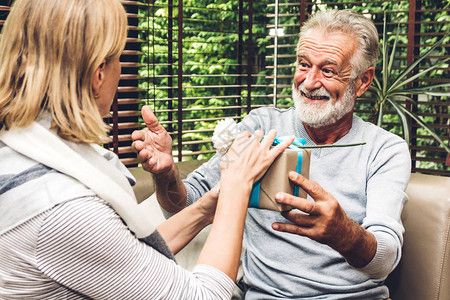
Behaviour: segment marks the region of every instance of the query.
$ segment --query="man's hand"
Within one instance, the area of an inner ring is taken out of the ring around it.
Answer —
[[[132,133],[132,141],[133,139],[132,148],[138,153],[138,160],[141,162],[144,169],[154,174],[159,174],[169,172],[172,168],[174,163],[172,155],[172,140],[170,136],[167,132],[161,125],[152,111],[149,106],[144,106],[141,111],[143,119],[148,129],[137,130]]]
[[[143,169],[152,173],[155,181],[157,198],[162,208],[169,212],[178,212],[186,205],[186,190],[180,178],[172,156],[172,140],[170,136],[157,120],[149,106],[142,107],[142,117],[148,129],[134,131],[132,134],[133,141],[132,146],[138,154],[139,161],[141,161]]]
[[[377,245],[375,237],[369,232],[348,217],[336,199],[319,185],[315,182],[306,178],[295,172],[290,172],[289,177],[295,184],[303,188],[315,201],[311,201],[304,198],[296,197],[286,193],[280,193],[276,194],[275,199],[280,203],[286,204],[298,209],[304,213],[294,212],[296,211],[282,212],[283,216],[293,223],[273,223],[271,227],[275,230],[296,234],[308,237],[318,242],[329,246],[339,252],[345,257],[349,264],[355,267],[361,267],[369,263],[375,254]]]

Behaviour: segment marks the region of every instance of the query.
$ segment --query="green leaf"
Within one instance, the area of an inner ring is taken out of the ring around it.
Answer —
[[[393,95],[392,96],[392,100],[397,99],[405,100],[410,102],[412,105],[416,105],[416,101],[415,101],[410,97],[406,95],[408,94],[395,94]]]
[[[410,111],[403,106],[396,103],[397,107],[412,118],[438,142],[446,151],[450,153],[450,149],[443,141],[434,131],[434,130],[427,125],[421,118],[414,113]]]
[[[370,91],[368,92],[372,92],[376,94],[376,102],[379,103],[380,103],[383,98],[384,98],[382,91],[382,90],[375,87],[370,86],[368,90]]]
[[[296,147],[303,149],[307,149],[324,148],[331,148],[346,147],[361,146],[366,144],[366,142],[359,142],[361,143],[343,144],[327,144],[323,145],[303,146],[296,145]]]
[[[379,105],[377,116],[377,126],[381,127],[383,119],[384,111],[384,102],[380,102]]]
[[[430,96],[434,96],[441,97],[450,96],[450,92],[447,92],[431,91],[429,92],[425,92],[423,93]]]
[[[391,75],[392,69],[392,67],[395,55],[397,45],[399,36],[400,28],[400,24],[398,24],[397,29],[397,33],[394,42],[393,47],[390,58],[389,63],[389,64],[386,70],[382,70],[384,74],[384,71],[389,75],[387,76],[388,78],[390,73]]]
[[[410,127],[409,125],[407,116],[405,114],[402,109],[403,107],[394,100],[393,100],[389,98],[387,100],[394,108],[396,110],[401,122],[403,137],[406,142],[407,142],[408,146],[410,145]]]
[[[444,96],[450,96],[450,91],[447,91],[437,90],[438,88],[449,87],[450,87],[450,81],[449,83],[445,83],[434,85],[419,87],[415,88],[405,89],[404,88],[403,93],[410,94],[419,94],[426,93],[424,94],[433,93],[441,93],[443,97]]]
[[[438,67],[446,62],[450,60],[450,58],[448,58],[444,60],[436,63],[432,66],[424,70],[402,82],[398,83],[397,86],[391,86],[390,90],[393,90],[400,87],[405,85],[413,81],[421,76]]]
[[[383,44],[382,57],[383,61],[382,74],[382,80],[383,84],[382,88],[383,94],[384,96],[386,93],[387,88],[388,84],[388,78],[389,74],[387,69],[388,63],[387,59],[388,55],[388,47],[387,32],[386,25],[387,21],[386,16],[386,11],[384,11],[383,35]]]
[[[382,90],[382,87],[379,81],[375,75],[373,82],[374,81],[376,85],[376,87],[373,87],[372,84],[369,88],[369,89],[374,88],[381,90]]]
[[[422,55],[404,70],[403,70],[393,83],[388,91],[395,89],[398,86],[404,84],[399,84],[416,66],[420,64],[420,62],[426,58],[433,50],[443,43],[444,39],[449,35],[447,34],[443,37],[435,44],[425,53]]]

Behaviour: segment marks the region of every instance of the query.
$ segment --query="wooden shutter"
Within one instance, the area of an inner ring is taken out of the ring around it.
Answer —
[[[145,22],[144,13],[148,8],[148,4],[138,1],[121,1],[127,11],[128,21],[128,35],[126,47],[120,59],[121,63],[122,71],[118,89],[111,110],[109,118],[104,119],[111,126],[110,136],[112,142],[103,146],[113,151],[118,154],[122,162],[128,166],[137,166],[136,154],[132,151],[131,146],[132,141],[131,134],[135,129],[141,129],[143,125],[140,116],[140,108],[145,101],[145,94],[146,90],[142,86],[146,79],[140,76],[140,70],[146,66],[144,53],[141,51],[146,42],[144,38],[148,35],[148,31],[140,25]]]
[[[0,1],[0,31],[3,27],[3,25],[8,15],[9,14],[11,1],[7,0],[2,0],[4,1]]]
[[[426,49],[431,42],[449,31],[449,6],[445,0],[431,1],[359,1],[331,0],[323,1],[291,0],[205,1],[171,0],[153,1],[144,0],[140,1],[122,1],[128,13],[129,33],[126,49],[121,58],[122,74],[116,99],[111,110],[111,117],[105,120],[111,125],[111,143],[104,146],[115,151],[127,166],[137,165],[136,156],[131,150],[131,132],[144,127],[140,114],[141,105],[147,104],[154,108],[157,117],[172,136],[174,153],[177,161],[210,157],[214,152],[210,138],[216,122],[225,117],[232,117],[238,121],[252,109],[261,106],[289,107],[293,105],[291,98],[291,86],[294,72],[295,52],[299,29],[310,13],[320,10],[334,8],[348,8],[365,13],[375,21],[381,36],[384,9],[388,8],[388,28],[393,32],[401,19],[401,37],[403,42],[396,58],[397,64],[403,66],[410,62]],[[445,165],[446,157],[450,165],[450,158],[442,147],[438,147],[431,137],[412,122],[415,129],[411,143],[413,171],[450,176],[450,168]],[[418,97],[414,108],[417,114],[427,119],[431,127],[435,128],[443,140],[449,142],[449,100],[443,97]],[[422,78],[414,83],[419,85],[434,82],[450,82],[449,68],[447,64],[428,78]],[[373,102],[358,101],[356,113],[365,119],[370,120]],[[0,27],[4,21],[9,10],[10,1],[0,1]],[[432,59],[439,57],[450,57],[448,39]],[[397,131],[398,122],[386,122],[382,125],[389,130]],[[419,70],[427,66],[421,65]]]
[[[248,36],[251,36],[251,18],[252,2],[235,1],[229,5],[221,4],[210,1],[179,1],[168,0],[152,2],[149,14],[150,23],[148,26],[150,31],[148,53],[149,60],[148,71],[149,80],[148,103],[154,110],[159,120],[171,135],[173,140],[174,157],[177,161],[209,157],[215,152],[210,140],[215,125],[221,118],[230,117],[239,120],[248,110],[248,100],[245,95],[251,83],[248,75],[251,71],[245,62],[247,58],[249,45]]]

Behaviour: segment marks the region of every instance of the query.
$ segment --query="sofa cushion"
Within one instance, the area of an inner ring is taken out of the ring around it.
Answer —
[[[153,177],[150,173],[144,170],[140,167],[132,167],[128,169],[136,179],[136,183],[133,189],[135,193],[138,203],[140,203],[149,197],[155,192],[155,188],[154,184]],[[180,162],[175,163],[179,172],[180,178],[183,179],[187,177],[187,175],[197,168],[208,160],[193,160]]]
[[[406,191],[409,199],[402,213],[402,219],[405,229],[403,251],[402,258],[398,266],[389,277],[387,281],[391,294],[391,298],[395,300],[408,299],[450,299],[450,262],[449,258],[450,248],[449,232],[450,228],[450,178],[413,173]]]

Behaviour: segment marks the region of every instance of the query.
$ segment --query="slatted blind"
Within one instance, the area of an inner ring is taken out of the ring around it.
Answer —
[[[155,110],[158,117],[174,138],[174,155],[180,160],[203,158],[214,152],[210,139],[217,120],[226,117],[232,117],[239,120],[253,108],[264,106],[288,107],[293,105],[291,98],[291,88],[295,65],[295,50],[300,26],[311,12],[332,8],[350,8],[364,13],[376,23],[381,37],[384,11],[388,8],[388,30],[393,33],[400,22],[402,44],[396,58],[398,68],[404,66],[425,49],[435,38],[444,32],[430,32],[430,26],[442,25],[442,29],[448,31],[448,19],[444,16],[436,17],[439,12],[446,12],[443,1],[434,1],[434,7],[427,5],[426,9],[419,6],[420,1],[278,1],[274,0],[266,1],[173,1],[166,0],[152,3],[150,31],[151,52],[149,72],[150,84],[148,102]],[[411,144],[414,171],[446,175],[450,173],[445,165],[446,151],[440,147],[422,129],[416,129]],[[444,140],[448,141],[448,100],[437,97],[428,98],[418,97],[415,110],[430,122],[431,127],[436,128]],[[368,121],[372,118],[373,102],[360,100],[356,112]],[[383,127],[399,134],[399,125],[392,111],[388,111],[386,120]],[[448,67],[443,67],[430,79],[424,78],[422,83],[448,80]],[[439,56],[447,54],[448,45],[444,45]]]
[[[146,74],[149,78],[148,95],[147,103],[153,108],[158,118],[173,138],[174,157],[178,160],[200,159],[210,157],[215,152],[210,139],[217,121],[229,116],[239,121],[253,108],[274,104],[272,100],[273,87],[269,81],[270,68],[266,69],[266,47],[269,46],[266,25],[269,18],[267,12],[271,1],[191,1],[163,0],[153,2],[150,6],[148,27],[150,35],[148,39],[149,45],[147,49],[149,65]]]
[[[3,25],[5,21],[10,9],[11,1],[7,0],[1,0],[0,3],[0,31],[2,27],[3,29]]]
[[[450,5],[448,1],[429,1],[427,4],[422,1],[410,1],[408,16],[408,40],[407,47],[406,60],[409,64],[420,54],[424,52],[428,45],[446,34],[450,33]],[[412,151],[413,171],[450,176],[450,155],[446,154],[442,148],[438,148],[429,135],[413,123],[413,127],[415,130],[411,147]],[[450,134],[450,99],[442,97],[435,97],[419,96],[416,101],[417,105],[416,111],[418,115],[429,121],[430,126],[438,132],[443,140],[447,141],[448,146]],[[440,68],[434,73],[432,78],[422,78],[414,82],[414,86],[418,86],[437,83],[450,82],[450,69],[448,64]],[[447,39],[444,43],[429,59],[435,60],[444,57],[450,57],[450,39]],[[427,67],[426,63],[421,65],[416,72],[420,71]]]
[[[161,123],[171,135],[173,140],[174,157],[179,161],[206,157],[214,152],[211,145],[210,138],[216,122],[226,116],[239,120],[248,110],[248,101],[245,96],[245,91],[251,86],[247,76],[251,71],[244,62],[248,55],[249,44],[248,37],[251,33],[249,25],[250,2],[216,2],[210,1],[182,1],[164,0],[154,2],[150,5],[149,18],[148,56],[149,66],[147,75],[149,79],[147,103],[152,107]]]
[[[128,35],[125,49],[120,59],[122,70],[118,90],[111,108],[110,117],[105,118],[105,122],[110,125],[111,129],[110,133],[111,143],[103,145],[118,154],[122,162],[129,166],[133,166],[137,165],[136,156],[131,147],[131,134],[134,130],[142,128],[142,122],[140,122],[140,108],[145,101],[146,95],[146,90],[141,87],[142,82],[147,79],[140,76],[140,70],[146,67],[145,54],[142,49],[146,43],[145,39],[148,35],[148,31],[139,25],[143,23],[144,17],[144,13],[147,9],[148,5],[146,3],[138,1],[121,1],[127,11],[128,23]]]

